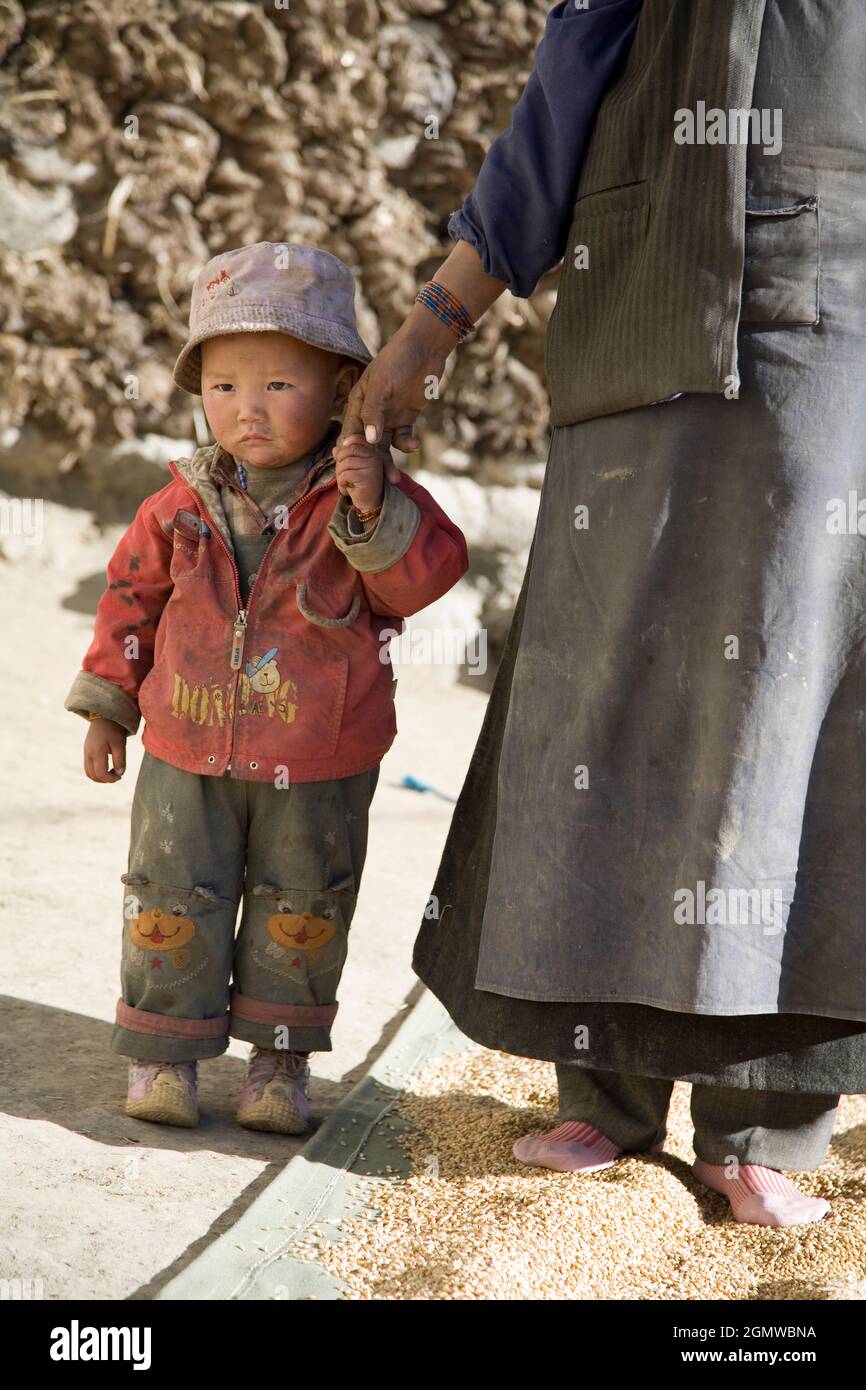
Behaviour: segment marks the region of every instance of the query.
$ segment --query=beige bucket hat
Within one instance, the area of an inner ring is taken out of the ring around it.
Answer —
[[[210,338],[236,332],[281,331],[318,347],[355,358],[365,367],[374,357],[357,332],[354,307],[355,283],[349,267],[335,255],[316,247],[301,244],[262,242],[216,255],[200,270],[192,289],[188,340],[177,358],[172,374],[176,383],[191,394],[201,394],[201,343]]]

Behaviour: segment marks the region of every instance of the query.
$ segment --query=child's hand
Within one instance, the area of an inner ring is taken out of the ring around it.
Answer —
[[[338,488],[341,493],[349,496],[354,507],[361,512],[369,511],[379,506],[383,496],[386,470],[389,463],[391,472],[394,466],[390,458],[390,449],[359,441],[344,445],[335,445],[333,450]]]
[[[129,734],[123,726],[107,718],[101,718],[90,722],[84,745],[84,769],[88,778],[101,783],[119,781],[125,771],[126,761],[126,740]],[[113,770],[109,770],[108,758],[110,752]]]

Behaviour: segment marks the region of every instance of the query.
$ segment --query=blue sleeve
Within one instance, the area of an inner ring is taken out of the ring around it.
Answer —
[[[564,255],[580,171],[596,113],[609,82],[631,45],[643,0],[590,0],[588,9],[575,9],[573,0],[560,0],[548,14],[544,36],[536,49],[533,69],[513,110],[510,125],[491,143],[472,190],[446,224],[451,241],[466,240],[477,249],[485,273],[507,282],[512,295],[529,298],[542,275],[557,264]]]

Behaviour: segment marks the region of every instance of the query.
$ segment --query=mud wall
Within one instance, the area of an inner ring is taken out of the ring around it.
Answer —
[[[169,369],[183,338],[191,280],[204,259],[242,243],[265,239],[315,242],[346,260],[357,278],[360,331],[374,351],[399,327],[419,286],[450,250],[446,221],[471,187],[491,138],[505,126],[527,75],[550,5],[512,0],[260,0],[259,4],[201,0],[77,0],[73,3],[0,2],[0,485],[80,502],[120,516],[161,483],[174,440],[202,438],[191,398],[174,388]],[[553,270],[528,302],[504,294],[483,319],[475,339],[452,355],[440,400],[425,411],[425,448],[407,466],[468,474],[482,484],[537,483],[547,438],[547,398],[543,383],[543,339],[559,273]],[[431,115],[439,121],[438,138],[425,138]]]

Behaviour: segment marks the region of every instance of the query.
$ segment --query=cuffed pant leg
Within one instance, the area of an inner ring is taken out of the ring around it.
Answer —
[[[694,1149],[698,1158],[709,1164],[723,1165],[734,1160],[744,1164],[759,1165],[790,1171],[803,1171],[818,1167],[825,1160],[833,1130],[839,1097],[824,1093],[776,1092],[694,1084],[691,1097],[691,1111],[694,1128]]]
[[[247,866],[241,922],[235,947],[230,1035],[266,1048],[308,1052],[332,1050],[331,1029],[337,1010],[337,989],[348,950],[348,933],[354,914],[366,853],[369,808],[379,775],[379,767],[351,777],[311,783],[295,783],[283,788],[267,783],[248,783],[250,812]]]
[[[165,1013],[155,1013],[127,1006],[121,998],[117,1003],[115,1024],[110,1048],[119,1054],[140,1060],[179,1061],[200,1060],[221,1055],[228,1046],[229,1013],[211,1018],[195,1019],[177,1018]]]
[[[144,1060],[184,1061],[219,1056],[228,1046],[230,976],[235,922],[242,883],[246,833],[246,803],[243,785],[227,777],[206,777],[176,768],[144,752],[133,798],[130,850],[124,883],[121,987],[110,1048],[119,1054]]]
[[[559,1122],[572,1119],[591,1124],[624,1150],[645,1151],[664,1138],[666,1117],[674,1082],[666,1079],[607,1071],[575,1065],[556,1064],[556,1071],[559,1093]]]

